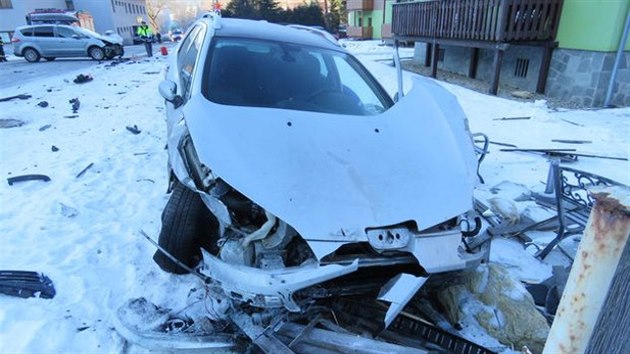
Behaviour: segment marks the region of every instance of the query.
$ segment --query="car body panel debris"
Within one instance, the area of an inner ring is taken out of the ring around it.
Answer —
[[[31,271],[0,270],[0,293],[12,296],[23,297],[21,298],[38,297],[48,299],[52,299],[56,293],[52,280],[44,274]]]
[[[9,185],[13,185],[14,183],[27,181],[40,180],[46,182],[50,181],[51,180],[48,176],[41,174],[31,174],[27,175],[23,175],[7,178],[7,181]]]

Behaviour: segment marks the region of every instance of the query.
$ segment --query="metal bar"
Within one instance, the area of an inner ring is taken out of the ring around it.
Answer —
[[[281,335],[289,337],[301,336],[300,342],[309,344],[331,350],[335,350],[342,353],[371,354],[385,353],[416,354],[427,354],[428,351],[415,348],[407,347],[367,338],[358,335],[341,333],[315,328],[305,331],[305,326],[293,323],[285,323],[278,331]]]

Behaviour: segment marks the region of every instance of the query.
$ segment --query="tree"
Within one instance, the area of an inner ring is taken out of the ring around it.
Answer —
[[[227,16],[248,19],[258,19],[259,17],[255,2],[255,0],[232,0],[226,8],[227,12],[224,16],[229,17]]]
[[[305,25],[310,26],[324,26],[325,22],[321,7],[315,2],[308,4],[304,4],[297,7],[292,10],[287,10],[286,15],[286,22]]]
[[[255,0],[259,19],[266,20],[270,22],[282,22],[283,18],[281,9],[278,2],[271,0]]]
[[[342,12],[342,0],[329,0],[329,12],[325,14],[326,18],[327,30],[332,33],[336,33],[339,25],[344,15]]]
[[[149,23],[156,33],[160,33],[161,31],[160,24],[158,18],[160,14],[166,7],[165,0],[146,0],[146,10]]]

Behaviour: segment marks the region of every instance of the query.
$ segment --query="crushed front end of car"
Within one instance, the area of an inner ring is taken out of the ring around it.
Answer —
[[[180,121],[169,138],[170,162],[176,179],[198,194],[218,223],[212,247],[203,250],[203,267],[200,271],[219,284],[228,298],[260,308],[283,308],[298,312],[303,299],[391,288],[403,280],[411,285],[394,300],[399,311],[430,275],[474,267],[488,257],[488,244],[469,250],[462,239],[474,235],[473,190],[477,180],[477,159],[465,115],[452,95],[435,83],[424,79],[416,79],[410,93],[386,111],[378,115],[359,116],[217,104],[201,97],[193,97],[184,110],[186,121]]]

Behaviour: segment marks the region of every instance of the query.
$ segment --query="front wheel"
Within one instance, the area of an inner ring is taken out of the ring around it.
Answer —
[[[32,48],[26,48],[23,53],[24,57],[27,61],[32,63],[37,62],[39,61],[41,57],[38,51]]]
[[[195,266],[202,257],[200,247],[210,249],[215,247],[218,236],[218,222],[214,216],[207,208],[198,194],[176,181],[173,191],[162,214],[162,228],[160,232],[158,243],[161,247],[181,262],[191,268]],[[162,251],[157,250],[152,258],[164,271],[177,274],[184,274],[188,272],[167,257]]]
[[[105,57],[105,53],[103,49],[99,47],[91,47],[88,52],[89,55],[92,59],[97,60],[103,60]]]

